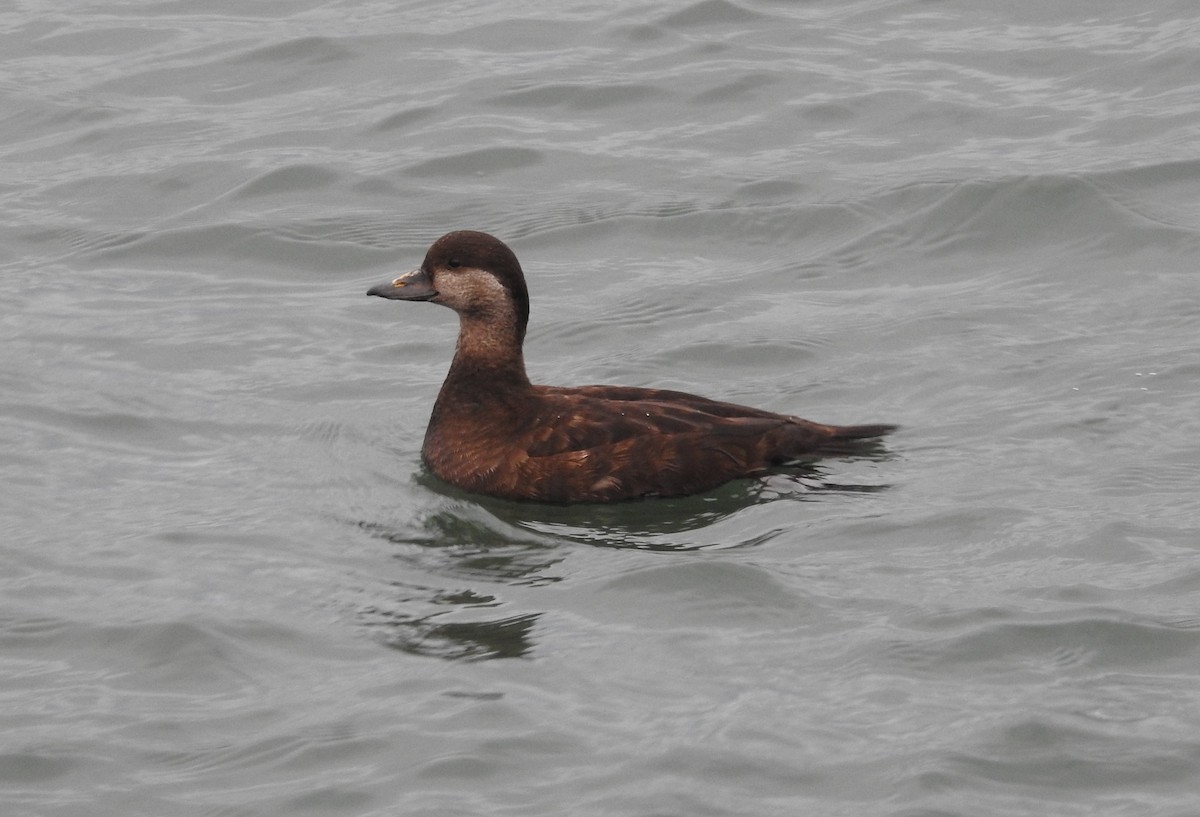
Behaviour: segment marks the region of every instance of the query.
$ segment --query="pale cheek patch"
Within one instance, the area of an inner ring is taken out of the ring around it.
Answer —
[[[448,307],[461,311],[472,310],[489,311],[493,308],[502,304],[508,304],[511,296],[501,283],[491,274],[476,269],[466,269],[439,275],[435,285],[439,295],[439,301]]]
[[[439,294],[439,302],[459,312],[461,319],[459,351],[475,356],[486,357],[509,357],[515,352],[519,354],[519,341],[516,337],[516,316],[510,292],[491,274],[479,270],[468,269],[439,275],[436,284]]]

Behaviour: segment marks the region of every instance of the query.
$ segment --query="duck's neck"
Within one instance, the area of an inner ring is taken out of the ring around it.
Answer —
[[[484,402],[489,394],[523,392],[531,387],[524,365],[522,350],[523,332],[514,322],[499,322],[485,318],[460,315],[460,331],[453,360],[442,391],[443,397],[452,392],[469,403]]]

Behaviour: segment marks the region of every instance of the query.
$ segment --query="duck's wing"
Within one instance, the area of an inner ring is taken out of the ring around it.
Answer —
[[[691,439],[693,435],[718,441],[726,436],[745,445],[746,439],[762,439],[759,451],[769,463],[778,463],[807,456],[850,452],[861,449],[862,443],[891,433],[897,426],[885,424],[839,426],[818,423],[795,417],[675,391],[611,386],[590,386],[571,388],[538,386],[540,412],[530,425],[533,438],[530,455],[541,456],[608,445],[628,439],[672,438]]]
[[[739,463],[738,468],[753,469],[811,456],[845,453],[861,449],[864,440],[871,440],[895,430],[891,425],[834,426],[677,392],[619,387],[541,388],[537,416],[530,418],[525,450],[530,457],[553,456],[567,452],[603,449],[630,440],[637,441],[648,454],[655,452],[706,450],[731,453],[728,458]]]
[[[716,417],[742,417],[781,418],[785,416],[774,412],[728,402],[719,401],[688,393],[672,390],[603,385],[591,385],[578,387],[559,387],[541,386],[535,387],[547,396],[579,396],[619,402],[638,402],[645,401],[692,409]]]
[[[509,450],[507,467],[497,469],[508,481],[494,493],[508,497],[549,501],[609,501],[649,496],[682,496],[711,489],[733,479],[758,475],[773,466],[828,454],[861,452],[865,438],[874,438],[892,429],[888,426],[832,426],[675,392],[605,387],[574,389],[538,387],[538,399],[532,402],[521,429],[513,429],[519,444]]]
[[[617,421],[589,422],[578,413],[553,430],[540,429],[541,441],[527,448],[513,473],[514,483],[511,488],[520,497],[556,502],[587,501],[601,502],[655,496],[683,496],[710,490],[734,479],[759,476],[772,467],[825,454],[861,452],[863,440],[856,445],[838,436],[838,428],[784,418],[708,418],[703,422],[668,411],[628,412]],[[656,404],[637,402],[629,407],[657,408]]]
[[[530,418],[526,450],[530,457],[554,456],[566,452],[605,448],[629,440],[639,440],[644,443],[660,443],[675,438],[698,438],[703,436],[747,438],[759,437],[788,422],[788,417],[747,408],[745,417],[734,414],[735,406],[680,393],[626,388],[588,387],[577,389],[538,387],[542,392],[536,416]]]

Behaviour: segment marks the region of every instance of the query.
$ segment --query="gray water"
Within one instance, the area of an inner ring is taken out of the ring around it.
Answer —
[[[704,0],[666,3],[194,2],[11,3],[0,12],[0,794],[5,815],[729,815],[963,815],[1197,815],[1200,804],[1200,12],[1191,3]],[[365,298],[365,288],[416,266],[432,239],[453,228],[487,229],[511,243],[527,270],[534,304],[527,357],[535,381],[672,387],[832,422],[900,422],[884,457],[826,461],[806,473],[731,484],[701,497],[600,507],[538,507],[462,496],[422,474],[418,446],[457,331],[447,309]]]

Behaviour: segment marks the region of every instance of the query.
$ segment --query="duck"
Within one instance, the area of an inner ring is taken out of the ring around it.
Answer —
[[[671,390],[610,385],[563,387],[532,384],[522,355],[531,306],[525,277],[515,253],[499,239],[482,231],[458,230],[439,237],[429,248],[420,267],[369,289],[367,295],[400,301],[428,302],[448,307],[459,315],[459,333],[451,365],[433,407],[421,450],[426,469],[442,481],[470,493],[511,500],[564,504],[609,502],[700,494],[736,479],[761,477],[780,467],[831,455],[851,455],[878,447],[878,439],[896,429],[893,424],[826,425],[791,416]]]

